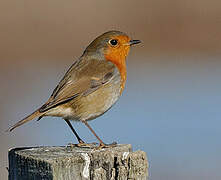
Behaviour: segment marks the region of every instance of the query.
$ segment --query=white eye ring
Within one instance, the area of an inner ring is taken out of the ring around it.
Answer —
[[[118,40],[116,39],[111,39],[110,41],[109,39],[109,44],[113,46],[116,46],[118,44]]]

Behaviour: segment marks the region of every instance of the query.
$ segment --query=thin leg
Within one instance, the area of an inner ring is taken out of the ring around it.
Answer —
[[[68,125],[71,129],[73,133],[74,133],[77,139],[80,144],[85,142],[79,137],[79,135],[77,133],[68,119],[64,119]]]
[[[105,146],[104,142],[99,138],[95,132],[91,127],[86,121],[82,121],[89,129],[99,141],[100,142],[100,146]]]

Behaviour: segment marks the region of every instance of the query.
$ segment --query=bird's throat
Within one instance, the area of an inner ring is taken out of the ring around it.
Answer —
[[[110,56],[106,55],[105,58],[109,61],[110,61],[114,64],[115,64],[119,71],[121,76],[121,88],[120,93],[122,93],[123,89],[124,89],[127,75],[126,64],[125,59],[126,61],[126,57],[119,58],[119,57]]]

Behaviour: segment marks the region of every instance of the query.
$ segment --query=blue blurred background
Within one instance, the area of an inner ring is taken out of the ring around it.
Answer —
[[[51,145],[55,146],[66,145],[71,142],[76,144],[76,139],[64,121],[60,118],[47,117],[38,122],[33,121],[17,129],[11,133],[3,133],[7,128],[43,104],[47,99],[68,68],[81,54],[86,46],[97,36],[106,31],[114,29],[126,32],[133,38],[142,40],[142,44],[133,47],[127,60],[128,68],[128,77],[125,91],[116,105],[104,115],[90,123],[97,133],[105,142],[110,143],[114,141],[132,144],[134,150],[141,149],[147,153],[150,165],[150,180],[208,180],[214,180],[221,179],[221,123],[220,119],[221,89],[220,81],[221,71],[221,2],[217,0],[188,0],[184,1],[176,0],[167,1],[161,0],[138,1],[126,0],[119,1],[115,0],[109,1],[95,0],[91,1],[25,0],[18,1],[8,0],[0,0],[0,7],[0,95],[0,132],[0,179],[7,179],[7,153],[9,148],[21,146],[28,146]],[[85,126],[80,123],[73,123],[82,138],[88,142],[97,141]]]

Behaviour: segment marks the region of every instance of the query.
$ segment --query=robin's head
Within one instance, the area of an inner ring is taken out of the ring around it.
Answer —
[[[118,31],[109,31],[99,36],[86,48],[85,53],[89,53],[91,55],[95,55],[103,58],[104,59],[114,62],[115,64],[122,61],[125,61],[126,57],[127,56],[131,45],[137,44],[141,42],[138,40],[131,40],[128,35],[122,32]]]
[[[96,58],[102,60],[109,61],[116,65],[121,75],[121,81],[122,79],[121,88],[121,93],[123,89],[125,84],[126,78],[126,65],[125,60],[127,55],[128,55],[130,48],[132,45],[140,43],[142,41],[136,40],[131,40],[128,35],[122,32],[118,31],[110,31],[101,35],[94,40],[86,49],[83,55],[85,55],[91,58]]]

